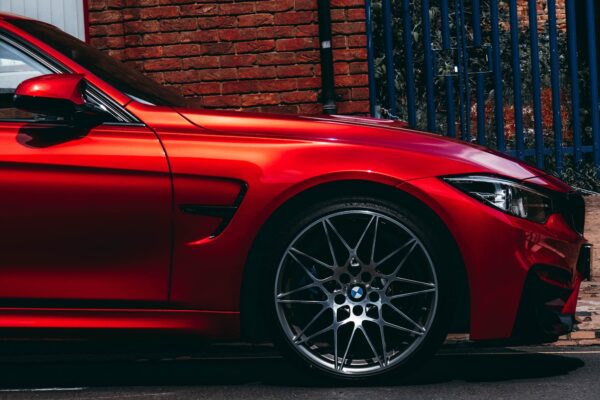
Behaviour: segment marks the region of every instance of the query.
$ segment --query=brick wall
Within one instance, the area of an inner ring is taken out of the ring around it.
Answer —
[[[322,110],[317,98],[320,85],[320,75],[316,0],[224,0],[220,1],[198,0],[89,0],[90,18],[90,44],[135,67],[157,81],[174,87],[200,107],[284,112],[291,113],[318,113]],[[364,0],[331,0],[334,39],[333,39],[337,93],[343,99],[339,104],[339,113],[368,113],[368,99]]]

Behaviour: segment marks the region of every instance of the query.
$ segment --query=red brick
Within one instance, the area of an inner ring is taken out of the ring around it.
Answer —
[[[268,14],[255,14],[243,15],[238,17],[238,26],[243,27],[256,27],[269,25],[273,25],[274,18],[272,14]]]
[[[180,11],[179,7],[175,6],[166,6],[164,7],[153,7],[145,8],[141,9],[140,13],[140,17],[143,19],[174,18],[180,16]]]
[[[269,79],[277,77],[277,71],[275,67],[243,67],[238,69],[238,74],[240,79]]]
[[[182,18],[178,19],[170,19],[160,20],[160,31],[186,31],[193,30],[197,29],[198,25],[198,20],[195,18]]]
[[[314,38],[294,38],[290,39],[281,39],[276,41],[276,47],[277,51],[291,51],[307,49],[312,49],[317,48],[318,44],[318,40]]]
[[[203,51],[201,46],[196,44],[172,44],[160,49],[164,49],[164,55],[168,57],[171,56],[190,56],[202,54]]]
[[[199,75],[198,71],[194,70],[189,70],[187,71],[168,71],[164,73],[165,81],[169,83],[178,83],[195,82],[199,80]]]
[[[262,105],[272,105],[279,104],[280,100],[279,96],[274,93],[263,93],[259,94],[247,94],[241,96],[241,106],[248,107]]]
[[[314,10],[318,7],[317,6],[316,2],[320,0],[295,0],[295,4],[294,8],[297,10]]]
[[[320,62],[320,55],[319,51],[315,50],[310,50],[312,51],[300,51],[296,52],[296,57],[297,63],[315,63],[315,64]]]
[[[237,18],[233,16],[217,16],[219,17],[202,18],[198,18],[197,21],[198,28],[203,29],[211,29],[216,28],[220,29],[236,27],[237,25]]]
[[[213,43],[203,45],[203,54],[216,55],[229,54],[233,53],[234,44],[230,42],[219,42]]]
[[[244,41],[253,40],[257,39],[257,29],[252,28],[250,29],[239,29],[236,28],[232,29],[222,29],[218,31],[219,39],[225,41]]]
[[[360,88],[352,88],[351,91],[351,96],[352,100],[364,100],[369,99],[369,88],[367,87],[362,87]]]
[[[292,77],[301,77],[310,76],[314,74],[314,65],[293,65],[291,66],[281,66],[277,67],[277,75],[279,78]]]
[[[199,95],[212,95],[221,93],[221,83],[217,82],[201,82],[203,83],[198,83],[186,85],[183,85],[183,89],[182,93],[184,96]]]
[[[243,93],[252,93],[258,91],[257,86],[257,81],[251,80],[246,80],[242,81],[234,81],[224,82],[222,85],[222,94]]]
[[[189,68],[198,69],[205,69],[216,68],[220,67],[220,63],[219,56],[200,56],[198,57],[187,57],[183,58],[182,65],[182,69],[191,69]]]
[[[250,14],[255,12],[255,6],[253,2],[246,3],[236,3],[220,4],[220,15],[235,15]]]
[[[280,79],[272,80],[272,79],[256,81],[257,85],[257,90],[261,92],[275,92],[297,90],[297,80],[293,78],[289,79]]]
[[[206,69],[200,70],[199,74],[203,81],[217,81],[234,80],[238,79],[238,70],[234,68],[228,68],[226,69],[221,68],[217,69]]]
[[[274,21],[276,25],[296,25],[307,24],[312,23],[317,21],[317,13],[312,11],[293,11],[291,12],[279,13],[275,14]]]
[[[340,76],[336,77],[336,86],[345,87],[353,87],[364,86],[368,85],[368,75],[346,75],[344,76]]]
[[[257,57],[257,63],[260,65],[273,65],[296,64],[296,53],[292,52],[274,52],[270,53],[259,54]]]
[[[269,26],[267,27],[261,27],[255,30],[258,39],[277,39],[289,37],[296,37],[296,29],[292,26]]]
[[[321,84],[321,79],[317,77],[312,77],[308,78],[301,78],[297,79],[297,83],[298,89],[306,89],[319,88]]]
[[[269,0],[265,1],[260,1],[256,2],[256,12],[265,12],[286,11],[290,10],[294,8],[294,0]]]
[[[121,12],[117,11],[103,11],[99,12],[95,12],[90,14],[90,24],[101,24],[117,22],[122,20],[122,16]]]
[[[203,96],[202,101],[203,106],[213,108],[223,108],[240,107],[242,104],[240,95],[236,95],[216,96]]]
[[[368,101],[354,101],[350,102],[343,102],[338,104],[338,112],[341,114],[367,114],[369,111],[369,106],[370,106]]]
[[[257,56],[254,54],[246,54],[242,55],[224,55],[220,57],[220,63],[222,67],[235,67],[252,66],[257,63]]]
[[[256,40],[258,41],[240,42],[235,43],[235,51],[238,53],[254,53],[271,51],[275,49],[275,40]]]
[[[295,104],[316,102],[318,96],[316,91],[299,91],[295,92],[287,92],[281,94],[281,99],[282,103],[287,104]]]
[[[218,4],[190,4],[188,5],[184,5],[180,6],[181,14],[187,16],[210,16],[219,15],[219,8]]]
[[[160,59],[148,60],[144,62],[144,71],[157,71],[176,70],[181,69],[182,65],[181,59],[177,58],[168,58],[164,59]]]
[[[365,24],[361,22],[352,22],[350,23],[336,23],[332,24],[332,32],[334,35],[339,34],[348,34],[365,33]]]
[[[368,72],[368,64],[365,62],[354,62],[349,64],[350,66],[350,74],[354,75],[355,74],[365,73]]]

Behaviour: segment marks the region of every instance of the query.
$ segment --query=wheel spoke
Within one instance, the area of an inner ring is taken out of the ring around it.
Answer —
[[[384,325],[379,322],[378,327],[380,332],[381,344],[382,344],[383,360],[384,365],[385,367],[388,363],[387,346],[386,344],[384,329]]]
[[[414,284],[428,287],[433,288],[434,288],[437,286],[433,283],[423,282],[400,277],[394,277],[393,280],[396,281],[406,283]]]
[[[295,252],[295,253],[307,258],[312,261],[326,268],[331,269],[335,267],[333,266],[328,264],[302,251],[292,247],[291,249],[290,247],[290,252]]]
[[[300,337],[305,334],[305,333],[318,319],[323,313],[329,309],[328,307],[323,307],[313,318],[301,331],[301,332],[296,335],[293,339],[293,341],[295,341]]]
[[[391,300],[395,299],[408,297],[423,294],[432,293],[436,291],[436,290],[437,289],[433,288],[431,289],[427,289],[413,292],[403,293],[402,293],[395,295],[390,296],[389,299]]]
[[[424,334],[425,333],[416,331],[393,324],[386,321],[384,321],[385,326],[398,330],[413,334],[420,336],[423,336]]]
[[[417,246],[418,242],[415,240],[412,245],[408,251],[404,256],[400,262],[391,275],[392,277],[396,277],[397,275]]]
[[[382,357],[381,359],[375,348],[365,329],[361,325],[360,330],[365,338],[373,353],[376,359],[382,368],[384,365]]]
[[[333,225],[327,217],[325,220],[325,221],[329,226],[331,229],[342,243],[346,249],[350,252],[352,252],[353,249],[351,247],[341,235]]]
[[[314,283],[320,283],[324,281],[320,279],[307,268],[298,258],[295,254],[290,251],[287,253],[298,263],[308,276],[312,279]]]
[[[313,300],[293,299],[277,299],[277,303],[284,304],[319,304],[324,305],[328,304],[326,300]]]
[[[375,262],[375,266],[377,267],[379,266],[388,260],[392,257],[399,253],[399,252],[412,245],[413,246],[417,243],[415,239],[412,239],[400,247],[390,253],[382,259],[378,261]]]
[[[358,327],[354,326],[350,337],[343,356],[342,359],[341,363],[339,367],[339,370],[342,371],[344,367],[345,362],[352,343],[354,337]]]
[[[362,242],[366,235],[373,222],[376,218],[375,216],[372,216],[369,222],[360,237],[354,249],[354,252],[358,251],[358,249],[362,243]]]
[[[318,284],[313,282],[298,288],[291,290],[287,292],[278,294],[277,297],[279,299],[289,296],[296,293],[301,292],[308,289],[315,288],[321,289],[321,285]]]
[[[417,323],[411,318],[394,305],[390,302],[389,302],[385,304],[388,306],[398,314],[405,319],[415,326],[418,329],[422,332],[426,332],[426,329]]]
[[[325,233],[332,258],[334,265],[335,266],[339,266],[335,253],[329,232],[327,225],[324,220],[323,222],[322,220],[322,225],[325,232]]]
[[[375,263],[374,256],[375,258],[375,253],[376,245],[377,235],[379,224],[379,217],[377,217],[375,222],[375,226],[374,230],[372,246],[371,251],[371,258],[370,263],[373,264]]]
[[[333,324],[320,330],[300,340],[297,339],[293,342],[297,345],[305,343],[310,340],[323,334],[333,329]]]

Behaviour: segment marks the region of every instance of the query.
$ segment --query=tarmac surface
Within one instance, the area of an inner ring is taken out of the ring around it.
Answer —
[[[373,386],[361,385],[351,386],[316,380],[286,361],[270,346],[219,345],[209,346],[180,339],[167,343],[160,339],[126,340],[15,340],[0,341],[0,399],[302,399],[452,399],[598,399],[600,391],[600,347],[574,347],[480,348],[466,345],[446,347],[414,377]]]

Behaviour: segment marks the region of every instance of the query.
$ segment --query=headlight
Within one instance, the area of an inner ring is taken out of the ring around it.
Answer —
[[[545,223],[550,215],[554,213],[553,204],[551,198],[531,188],[509,180],[488,176],[464,176],[460,177],[450,177],[444,178],[444,180],[467,194],[488,205],[501,210],[509,214],[536,222],[541,223]]]

